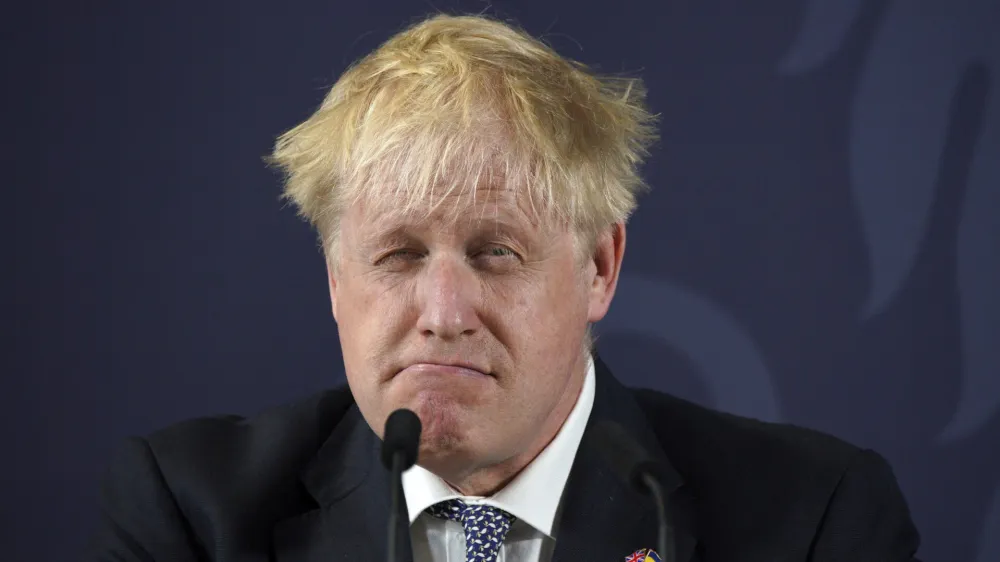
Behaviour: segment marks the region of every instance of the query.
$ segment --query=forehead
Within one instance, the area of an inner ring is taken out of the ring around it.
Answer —
[[[362,199],[347,208],[342,225],[345,231],[366,235],[381,232],[411,229],[459,227],[474,227],[484,225],[502,225],[523,230],[546,230],[557,225],[525,191],[504,187],[484,185],[474,189],[456,190],[413,203],[406,204],[406,197],[393,197],[390,193],[382,197]]]

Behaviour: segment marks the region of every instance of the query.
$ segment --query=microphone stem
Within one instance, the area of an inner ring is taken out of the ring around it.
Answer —
[[[641,475],[642,481],[645,485],[653,497],[657,513],[658,524],[657,539],[657,552],[663,562],[674,562],[675,558],[670,536],[671,530],[666,516],[665,497],[661,483],[651,474],[646,472]]]
[[[388,562],[397,562],[397,540],[399,531],[398,527],[399,515],[399,496],[401,485],[401,478],[403,459],[402,453],[397,452],[393,455],[392,462],[392,467],[390,483],[391,489],[391,507],[388,519],[388,539],[387,558]]]

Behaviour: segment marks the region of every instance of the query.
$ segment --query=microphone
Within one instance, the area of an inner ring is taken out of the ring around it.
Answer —
[[[416,463],[422,426],[420,420],[414,412],[406,409],[396,409],[386,420],[381,451],[381,459],[384,466],[390,471],[391,501],[388,524],[388,538],[387,561],[397,562],[396,548],[399,531],[400,492],[402,488],[401,474]]]
[[[655,504],[658,518],[657,551],[664,562],[675,562],[672,530],[666,515],[665,493],[660,476],[664,470],[621,425],[607,420],[598,420],[591,429],[594,446],[621,481],[640,494],[651,496]]]

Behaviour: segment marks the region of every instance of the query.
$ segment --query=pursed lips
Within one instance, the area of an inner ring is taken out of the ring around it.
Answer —
[[[415,374],[423,373],[428,374],[450,375],[463,376],[493,376],[485,369],[472,363],[458,362],[418,361],[411,364],[400,372],[409,372]]]

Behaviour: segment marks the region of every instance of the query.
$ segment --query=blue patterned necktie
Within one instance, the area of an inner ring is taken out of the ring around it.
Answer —
[[[496,562],[500,546],[515,519],[513,515],[495,507],[484,505],[469,505],[458,499],[451,499],[432,506],[426,510],[433,516],[458,522],[463,525],[466,543],[466,562]]]

